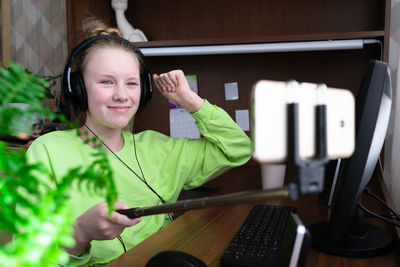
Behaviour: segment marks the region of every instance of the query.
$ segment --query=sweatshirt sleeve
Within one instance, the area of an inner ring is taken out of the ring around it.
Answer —
[[[250,159],[252,151],[252,144],[250,139],[223,109],[211,104],[206,99],[201,109],[192,115],[195,120],[198,128],[203,137],[199,142],[194,142],[188,146],[187,153],[188,162],[194,162],[194,163],[188,171],[188,180],[183,188],[188,189],[198,186],[231,168],[245,164]]]

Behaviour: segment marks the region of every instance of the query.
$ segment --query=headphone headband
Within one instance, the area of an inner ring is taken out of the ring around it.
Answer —
[[[143,64],[140,76],[141,96],[138,110],[142,110],[146,104],[151,99],[152,93],[152,87],[150,70],[144,56],[140,50],[140,49],[124,38],[112,35],[98,35],[84,40],[76,47],[72,51],[67,60],[63,72],[61,88],[63,98],[68,104],[72,104],[77,113],[84,112],[88,109],[86,89],[83,78],[83,74],[77,71],[72,72],[72,66],[75,58],[86,50],[99,40],[104,39],[112,39],[117,40],[127,45],[134,53],[140,57],[139,64],[141,60],[142,64]]]

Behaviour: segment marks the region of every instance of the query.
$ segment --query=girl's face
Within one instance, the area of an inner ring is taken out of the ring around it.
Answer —
[[[140,73],[139,62],[135,55],[120,48],[99,48],[90,52],[83,75],[88,98],[88,108],[86,124],[98,127],[116,129],[121,129],[125,127],[138,109],[140,98]]]

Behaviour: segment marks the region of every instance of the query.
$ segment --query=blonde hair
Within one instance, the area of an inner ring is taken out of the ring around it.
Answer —
[[[87,55],[92,51],[99,48],[120,48],[124,50],[133,54],[137,58],[139,63],[140,71],[142,73],[144,64],[144,60],[137,50],[130,42],[122,37],[122,35],[118,29],[114,27],[110,27],[102,20],[93,16],[85,18],[82,22],[82,28],[83,35],[85,40],[95,36],[106,35],[110,35],[115,36],[120,38],[120,40],[116,39],[101,39],[97,40],[86,49],[79,54],[74,61],[74,65],[72,69],[79,72],[83,75],[87,59]]]
[[[91,16],[84,19],[83,18],[82,25],[82,31],[85,39],[99,35],[112,35],[120,37],[122,37],[122,35],[120,31],[116,28],[107,26],[105,22],[102,20],[93,16]]]

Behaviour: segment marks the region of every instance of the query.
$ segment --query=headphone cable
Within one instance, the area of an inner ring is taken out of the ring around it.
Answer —
[[[140,170],[143,177],[144,178],[145,178],[144,174],[140,165],[137,155],[136,148],[135,136],[132,132],[133,137],[133,141],[134,147],[135,157],[138,164],[138,166]],[[153,190],[154,193],[159,197],[163,204],[165,204],[166,203],[164,199],[156,192]],[[172,213],[168,213],[169,218],[172,223],[173,220],[173,215]]]
[[[143,172],[138,160],[136,152],[136,146],[135,142],[134,135],[133,136],[134,145],[135,149],[135,156],[140,170],[143,177],[142,179],[133,169],[132,169],[117,155],[114,152],[107,144],[105,144],[103,140],[88,127],[85,122],[84,126],[93,134],[93,135],[97,137],[106,148],[121,162],[133,173],[148,187],[151,191],[157,195],[164,205],[166,203],[164,199],[149,185],[145,179]],[[121,244],[124,250],[124,253],[126,253],[126,247],[122,238],[119,234],[117,238]],[[173,220],[170,214],[168,214],[170,220],[173,221]]]
[[[117,238],[123,247],[124,251],[125,254],[127,252],[126,247],[122,238],[119,234],[117,237]]]
[[[142,169],[138,160],[136,150],[136,146],[134,134],[133,133],[133,138],[135,154],[136,159],[140,170],[142,175],[143,175],[143,178],[141,177],[131,168],[117,155],[113,151],[108,145],[103,142],[101,138],[99,138],[85,123],[84,126],[95,136],[96,136],[107,149],[121,162],[133,173],[151,190],[154,194],[156,194],[162,203],[165,204],[166,202],[147,182],[143,173]],[[173,218],[171,214],[169,212],[168,215],[171,222],[173,221]]]

